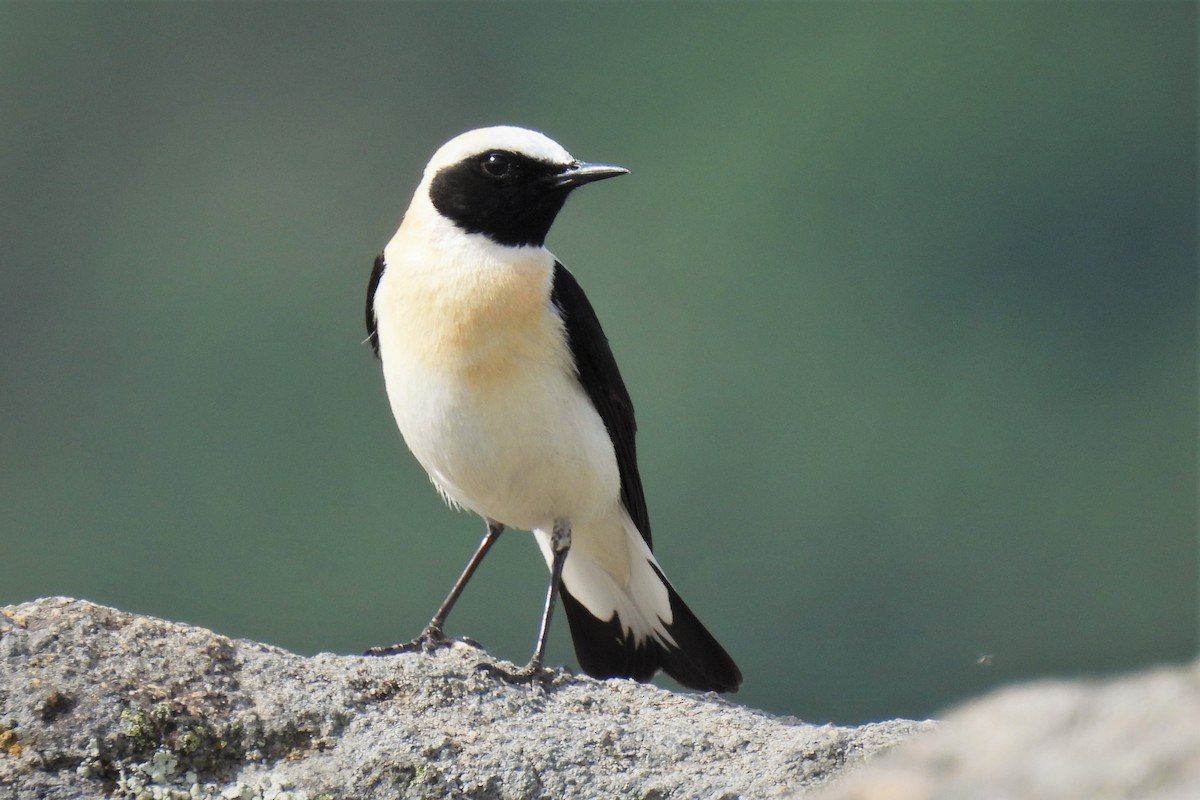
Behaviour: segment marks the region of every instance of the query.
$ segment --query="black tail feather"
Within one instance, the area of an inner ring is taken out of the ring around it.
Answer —
[[[660,668],[685,687],[701,691],[736,692],[742,681],[742,675],[733,660],[691,611],[659,571],[654,568],[668,589],[673,619],[667,630],[677,646],[665,645],[653,639],[639,642],[625,632],[619,619],[600,620],[589,612],[564,586],[561,591],[561,597],[571,631],[577,658],[583,671],[596,678],[622,677],[647,682]]]

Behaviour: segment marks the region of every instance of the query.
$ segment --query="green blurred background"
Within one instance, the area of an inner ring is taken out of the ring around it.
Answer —
[[[590,291],[639,410],[641,464],[662,564],[679,589],[740,662],[747,678],[739,702],[820,722],[925,715],[997,683],[1043,675],[1099,674],[1192,656],[1197,648],[1196,7],[1195,3],[629,4],[4,4],[0,20],[0,603],[67,594],[309,652],[350,652],[411,637],[424,625],[484,531],[479,520],[445,509],[397,435],[361,320],[371,260],[391,236],[429,154],[458,131],[503,121],[543,129],[580,158],[628,165],[632,176],[582,192],[569,203],[549,243]],[[530,537],[515,533],[499,544],[451,619],[451,628],[522,664],[531,650],[547,571]],[[549,658],[574,663],[561,618]]]

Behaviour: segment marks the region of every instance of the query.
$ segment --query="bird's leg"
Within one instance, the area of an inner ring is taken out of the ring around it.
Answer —
[[[571,546],[571,528],[566,520],[556,520],[550,538],[552,554],[551,577],[534,653],[527,666],[515,672],[510,672],[488,663],[480,667],[511,682],[518,683],[528,682],[543,675],[544,671],[543,663],[552,616],[560,588],[563,568]]]
[[[556,520],[551,537],[551,547],[553,555],[550,581],[534,654],[524,671],[532,674],[538,672],[542,669],[551,621],[561,584],[562,573],[571,544],[571,528],[565,521]]]
[[[504,529],[503,525],[492,520],[487,520],[487,533],[461,575],[431,620],[420,634],[413,641],[384,647],[375,647],[366,651],[365,655],[378,656],[415,651],[431,652],[450,643],[444,632],[444,624],[450,612],[475,571],[492,546],[498,539]]]

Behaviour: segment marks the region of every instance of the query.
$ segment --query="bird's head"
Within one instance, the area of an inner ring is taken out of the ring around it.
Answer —
[[[436,152],[426,168],[416,199],[426,198],[437,213],[466,233],[480,234],[499,244],[507,246],[542,246],[554,219],[572,190],[584,184],[625,174],[629,171],[617,166],[581,162],[552,140],[538,132],[512,126],[498,126],[469,131],[450,140]]]

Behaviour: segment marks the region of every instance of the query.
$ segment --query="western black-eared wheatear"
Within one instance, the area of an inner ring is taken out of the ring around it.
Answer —
[[[591,676],[649,680],[660,668],[688,688],[734,692],[743,680],[733,660],[687,607],[664,576],[652,553],[650,525],[636,460],[634,409],[599,321],[577,280],[544,246],[547,233],[570,192],[582,185],[628,173],[620,167],[580,162],[544,134],[508,126],[472,130],[450,140],[433,155],[396,234],[375,261],[365,306],[369,339],[382,364],[390,405],[407,445],[446,500],[485,518],[487,535],[440,609],[414,643],[370,650],[374,655],[444,644],[443,622],[473,572],[505,527],[532,531],[551,569],[550,585],[534,655],[518,679],[539,675],[556,594],[561,593],[580,667]]]

